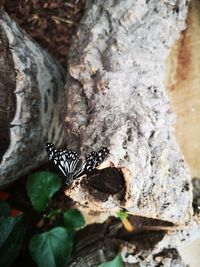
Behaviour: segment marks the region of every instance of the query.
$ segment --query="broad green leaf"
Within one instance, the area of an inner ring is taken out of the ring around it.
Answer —
[[[27,186],[27,192],[32,204],[35,209],[39,211],[43,211],[47,208],[49,201],[49,200],[54,194],[56,192],[60,189],[61,183],[59,178],[55,173],[47,172],[38,172],[33,174],[28,177]]]
[[[8,217],[10,213],[10,207],[8,203],[3,201],[0,201],[0,218],[3,217]]]
[[[79,228],[84,226],[85,224],[85,220],[83,216],[79,210],[75,209],[70,209],[64,213],[64,225],[67,229],[71,230],[75,230]]]
[[[25,231],[22,221],[22,215],[15,217],[0,218],[0,267],[7,267],[11,265],[18,255],[20,250]]]
[[[113,260],[103,263],[97,266],[100,267],[123,267],[123,263],[120,252]]]
[[[32,257],[35,261],[39,267],[42,267],[46,266],[51,267],[64,267],[71,254],[73,244],[73,240],[71,235],[65,228],[61,227],[57,227],[47,232],[34,236],[30,241],[29,249]]]

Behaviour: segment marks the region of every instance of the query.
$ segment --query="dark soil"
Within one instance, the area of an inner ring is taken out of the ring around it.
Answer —
[[[85,2],[85,0],[18,0],[19,1],[0,0],[0,5],[4,7],[7,12],[20,26],[23,29],[34,39],[43,47],[48,50],[50,54],[56,58],[63,66],[67,66],[67,55],[70,45],[72,35],[75,34],[76,29],[83,14]]]

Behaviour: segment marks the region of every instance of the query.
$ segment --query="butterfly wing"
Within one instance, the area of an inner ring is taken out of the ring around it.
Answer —
[[[109,151],[107,147],[102,147],[99,151],[95,152],[96,151],[93,151],[86,156],[86,160],[85,169],[86,172],[90,171],[94,169],[100,164],[104,161],[109,153]]]
[[[72,177],[73,180],[73,174],[75,173],[77,165],[79,161],[78,153],[73,150],[66,150],[59,149],[58,153],[59,165],[60,170],[64,172],[66,177]]]
[[[47,143],[45,147],[49,158],[49,160],[53,160],[57,155],[57,150],[53,144],[51,143]]]
[[[86,156],[86,161],[83,165],[79,167],[77,166],[80,160],[78,155],[76,151],[72,150],[62,149],[58,149],[51,143],[47,143],[46,146],[46,150],[50,160],[52,160],[56,166],[57,166],[67,179],[66,181],[67,185],[69,183],[74,179],[96,168],[99,164],[103,162],[107,156],[109,152],[108,148],[104,147],[103,147],[98,151],[96,152],[94,151],[90,153]]]
[[[46,150],[50,160],[53,160],[54,163],[67,178],[71,180],[72,179],[74,178],[73,174],[76,172],[76,168],[79,161],[79,158],[77,152],[73,150],[61,149],[56,149],[54,145],[51,143],[47,143],[46,146]]]

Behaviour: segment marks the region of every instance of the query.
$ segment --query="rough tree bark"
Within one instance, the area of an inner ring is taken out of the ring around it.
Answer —
[[[69,71],[70,77],[66,85],[67,101],[68,101],[66,121],[68,133],[69,146],[80,148],[84,154],[103,146],[109,146],[110,154],[108,161],[100,168],[110,167],[75,180],[73,184],[66,189],[66,195],[70,196],[84,213],[87,219],[88,224],[93,222],[102,223],[111,215],[115,215],[119,210],[124,209],[132,216],[140,216],[139,218],[159,219],[168,227],[170,223],[173,229],[187,228],[193,224],[192,195],[191,189],[190,174],[183,157],[175,140],[173,131],[174,115],[171,110],[169,100],[166,94],[164,85],[165,67],[165,62],[171,46],[185,27],[188,1],[183,0],[177,1],[112,1],[88,0],[84,17],[82,21],[72,46],[69,61]],[[169,254],[169,247],[176,247],[179,237],[178,231],[172,234],[165,232],[161,242],[155,241],[153,248],[142,249],[136,252],[128,246],[134,245],[134,241],[127,237],[128,243],[119,242],[123,248],[125,261],[135,263],[141,266],[158,266],[158,262],[154,262],[156,254],[163,253],[163,257],[159,258],[161,264],[165,266],[185,266],[173,253]],[[106,244],[101,241],[110,235],[113,237],[111,230],[107,229],[101,237],[88,239],[87,227],[70,266],[80,266],[84,263],[88,266],[96,266],[110,257],[98,257],[91,254],[91,248],[100,254],[105,256]],[[93,233],[99,230],[94,226]],[[107,227],[105,222],[102,227]],[[118,233],[115,238],[119,237]]]
[[[47,159],[44,149],[45,142],[50,141],[61,144],[63,140],[63,131],[61,114],[63,105],[64,91],[65,73],[59,64],[54,61],[47,53],[21,30],[8,16],[3,10],[0,10],[0,186],[5,186],[36,167]]]

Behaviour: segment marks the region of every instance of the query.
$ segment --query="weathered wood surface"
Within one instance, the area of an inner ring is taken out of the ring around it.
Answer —
[[[167,62],[166,83],[173,110],[176,114],[176,136],[186,160],[189,165],[193,177],[200,177],[200,103],[200,51],[200,2],[197,0],[192,0],[190,4],[187,20],[187,28],[181,35],[177,42],[173,45]]]
[[[54,61],[47,53],[21,30],[8,16],[3,10],[0,10],[0,107],[0,186],[5,186],[38,166],[47,159],[46,153],[44,148],[46,141],[51,141],[58,144],[62,143],[64,134],[62,124],[63,119],[62,115],[64,104],[64,91],[65,73],[59,64]]]
[[[113,173],[108,179],[104,189],[91,181],[106,178],[100,172],[77,179],[71,186],[66,189],[66,195],[70,196],[84,213],[88,224],[105,221],[110,215],[116,216],[117,212],[123,208],[130,214],[165,220],[174,224],[177,229],[173,235],[166,234],[163,240],[155,245],[156,253],[177,245],[177,240],[180,240],[178,227],[186,227],[193,225],[192,194],[190,173],[175,139],[174,132],[174,125],[175,117],[172,111],[164,83],[165,78],[166,60],[171,47],[185,26],[188,2],[183,0],[175,2],[161,1],[87,1],[85,14],[73,43],[69,59],[69,77],[66,86],[67,99],[68,103],[66,119],[68,147],[79,148],[83,154],[97,149],[102,146],[108,146],[110,150],[109,158],[103,167],[114,166],[121,169],[125,185],[122,191],[115,193],[107,193],[112,186],[116,186],[116,180],[118,176]],[[149,252],[141,250],[142,259],[138,259],[136,254],[130,248],[130,258],[123,257],[127,262],[141,266],[156,266],[153,249]],[[73,267],[78,258],[92,267],[93,258],[90,254],[90,244],[87,249],[82,246],[74,256]],[[184,266],[184,264],[175,260],[172,254],[170,259],[163,262],[164,266]],[[126,243],[123,248],[127,249],[129,245]],[[100,247],[99,253],[103,253]]]
[[[180,1],[177,5],[163,2],[151,1],[147,2],[133,2],[128,0],[123,2],[105,1],[88,1],[86,12],[72,46],[69,62],[69,72],[73,79],[66,86],[66,91],[68,95],[68,112],[66,118],[69,136],[68,140],[75,140],[77,145],[86,153],[101,146],[110,146],[110,160],[118,167],[125,167],[130,171],[130,175],[126,172],[126,187],[125,198],[122,202],[114,196],[110,196],[108,200],[103,202],[95,199],[83,187],[76,185],[74,191],[71,187],[66,193],[71,195],[73,199],[83,205],[88,201],[90,210],[117,210],[123,207],[134,214],[167,220],[177,223],[187,223],[192,216],[191,201],[190,174],[174,138],[173,128],[174,116],[170,108],[169,100],[165,92],[164,81],[166,59],[170,48],[184,27],[187,10],[187,1]]]
[[[162,221],[151,220],[134,216],[130,220],[136,224],[139,223],[140,227],[132,233],[128,233],[123,227],[122,223],[120,221],[113,218],[109,220],[104,224],[93,224],[78,232],[76,248],[70,264],[67,266],[74,267],[79,267],[83,266],[85,267],[98,266],[100,263],[111,260],[115,257],[119,250],[122,249],[122,256],[126,262],[125,266],[129,267],[150,266],[175,266],[184,267],[186,266],[182,261],[176,249],[171,247],[169,248],[164,247],[174,238],[177,238],[172,233],[170,237],[166,235],[166,231],[161,229],[153,230],[148,229],[148,224],[162,225]],[[165,221],[163,225],[167,225]],[[146,229],[142,228],[146,226]]]

